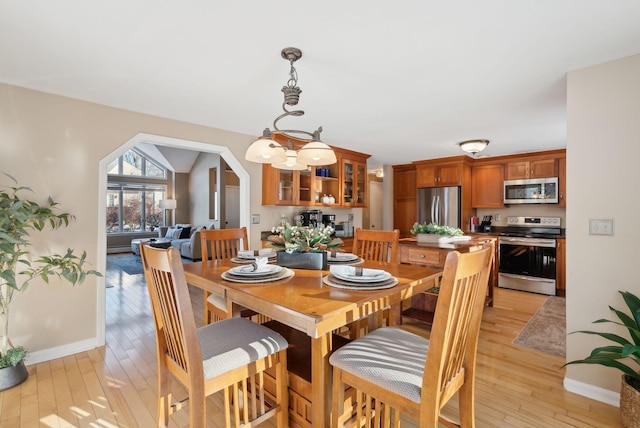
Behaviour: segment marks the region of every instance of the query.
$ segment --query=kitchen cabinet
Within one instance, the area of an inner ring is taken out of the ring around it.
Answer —
[[[487,164],[485,165],[474,165],[472,169],[472,187],[471,194],[473,208],[504,208],[503,198],[504,180],[504,164]]]
[[[566,297],[566,239],[562,239],[558,238],[556,241],[556,295],[562,297]]]
[[[424,161],[416,162],[416,184],[418,188],[427,187],[435,187],[458,186],[462,184],[465,165],[465,161],[445,161],[441,160]]]
[[[416,176],[416,169],[414,164],[408,164],[404,165],[393,165],[394,189],[393,221],[394,229],[399,229],[401,238],[412,237],[410,231],[417,219],[417,199]]]
[[[314,167],[310,167],[306,170],[298,171],[282,170],[274,168],[268,164],[263,164],[262,185],[262,205],[350,207],[366,207],[368,202],[368,187],[367,160],[370,155],[339,148],[332,147],[337,156],[337,162],[331,165]],[[323,203],[321,198],[325,195],[335,197],[335,202],[331,204]],[[319,168],[326,170],[328,174],[320,174]]]
[[[314,204],[314,191],[311,170],[296,171],[276,169],[267,164],[263,164],[263,184],[262,201],[263,205],[296,205],[307,206]]]
[[[558,207],[566,208],[566,157],[558,158],[558,196],[559,198]]]
[[[505,179],[508,180],[519,179],[538,178],[557,177],[557,161],[554,157],[547,159],[526,160],[518,161],[512,161],[507,163],[505,167]]]
[[[486,306],[493,306],[493,290],[497,283],[497,238],[489,236],[475,236],[471,241],[452,244],[454,248],[442,248],[435,244],[419,244],[412,240],[405,240],[399,244],[399,259],[400,263],[416,264],[439,269],[443,269],[448,252],[454,250],[463,252],[471,252],[481,249],[484,243],[493,241],[495,248],[494,258],[489,280],[487,295],[485,302]],[[433,316],[438,298],[437,293],[427,291],[414,296],[408,301],[402,302],[401,317],[429,323],[433,322]]]
[[[367,173],[366,162],[361,162],[346,158],[341,159],[342,169],[342,182],[341,205],[349,207],[366,207],[367,203],[368,189],[368,177]]]

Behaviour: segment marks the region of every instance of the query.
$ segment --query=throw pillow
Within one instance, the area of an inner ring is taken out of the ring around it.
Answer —
[[[190,238],[191,231],[191,227],[184,227],[177,230],[180,230],[180,234],[178,239],[183,239]]]
[[[165,235],[165,238],[173,240],[173,239],[177,239],[176,235],[178,235],[179,237],[180,230],[176,228],[172,227],[169,227]]]

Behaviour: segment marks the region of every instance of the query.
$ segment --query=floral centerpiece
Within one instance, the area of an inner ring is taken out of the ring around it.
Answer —
[[[342,251],[337,248],[344,242],[339,238],[333,238],[334,231],[333,227],[322,225],[316,227],[310,226],[292,226],[286,222],[285,225],[272,228],[273,235],[269,236],[268,240],[271,246],[277,250],[277,261],[278,265],[294,268],[309,269],[326,269],[327,265],[327,251]]]
[[[287,223],[285,225],[272,228],[272,235],[267,238],[271,246],[278,251],[286,251],[287,253],[300,252],[317,252],[329,250],[336,250],[344,242],[339,238],[331,238],[335,231],[331,226],[320,225],[316,227],[310,226],[293,226]]]
[[[418,242],[439,242],[450,241],[455,236],[462,236],[463,232],[461,229],[448,226],[441,226],[434,223],[421,223],[415,222],[410,232],[413,234],[417,235]]]

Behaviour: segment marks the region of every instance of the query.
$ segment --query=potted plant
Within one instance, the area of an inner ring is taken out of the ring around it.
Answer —
[[[417,242],[451,242],[454,236],[463,236],[463,231],[460,229],[447,226],[440,226],[435,223],[421,223],[415,222],[410,232],[417,236]]]
[[[338,251],[338,248],[343,241],[339,238],[333,238],[334,230],[331,226],[320,225],[316,227],[310,226],[292,226],[286,221],[284,225],[272,228],[272,234],[267,238],[270,244],[277,252],[277,263],[282,266],[305,269],[326,269],[327,263],[327,251]]]
[[[640,366],[640,298],[629,292],[620,292],[629,310],[629,314],[609,306],[610,310],[615,313],[620,321],[614,321],[606,319],[598,319],[592,323],[612,323],[624,327],[628,330],[630,339],[611,333],[581,330],[571,333],[582,333],[600,336],[610,341],[611,345],[596,348],[592,350],[590,355],[583,359],[567,362],[564,366],[572,364],[596,364],[617,369],[622,372],[622,377],[620,399],[620,409],[623,425],[628,428],[635,428],[640,427],[640,374],[638,370]],[[631,363],[633,367],[624,363]]]
[[[34,256],[29,239],[31,233],[41,231],[48,226],[55,229],[68,225],[75,217],[67,212],[59,212],[58,204],[50,198],[45,206],[24,198],[21,193],[32,190],[26,187],[17,187],[17,182],[12,176],[4,174],[13,181],[14,186],[0,186],[0,333],[1,337],[0,348],[0,391],[21,383],[27,378],[27,372],[23,362],[27,352],[22,346],[14,347],[9,340],[9,319],[11,304],[15,297],[26,290],[32,280],[38,278],[47,282],[50,276],[57,276],[75,285],[84,281],[87,275],[101,275],[98,271],[84,269],[86,252],[79,257],[69,248],[63,256],[58,254],[42,256]]]

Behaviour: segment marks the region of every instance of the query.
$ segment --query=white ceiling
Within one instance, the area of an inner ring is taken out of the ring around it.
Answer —
[[[369,167],[461,154],[456,142],[481,137],[492,141],[483,154],[499,155],[565,147],[566,133],[565,94],[568,71],[640,53],[640,0],[443,0],[261,1],[220,1],[112,0],[104,3],[81,0],[0,0],[0,81],[6,83],[131,110],[258,136],[281,113],[282,89],[288,78],[289,64],[279,56],[282,48],[292,45],[303,50],[303,58],[296,63],[302,95],[299,107],[307,112],[304,117],[284,120],[279,125],[311,131],[322,125],[324,143],[372,154]]]

